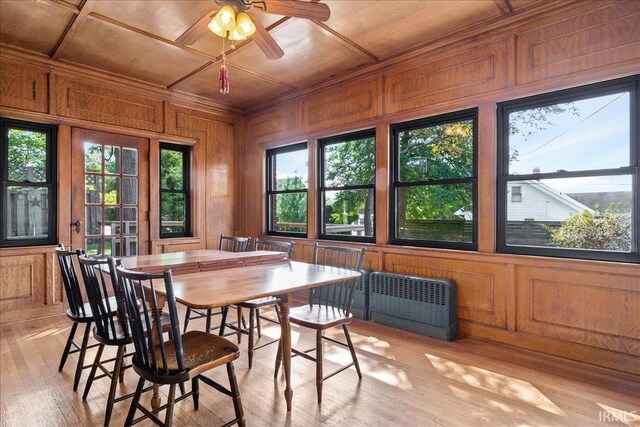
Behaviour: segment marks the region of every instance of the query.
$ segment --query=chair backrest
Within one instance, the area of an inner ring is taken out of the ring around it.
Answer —
[[[80,285],[73,261],[74,256],[75,257],[79,255],[76,251],[66,250],[63,245],[59,245],[55,250],[59,263],[64,287],[70,312],[74,317],[86,317],[90,314],[85,310],[83,297],[81,292]]]
[[[264,240],[256,239],[254,246],[254,251],[258,251],[262,250],[269,251],[275,251],[282,252],[286,253],[288,258],[290,258],[293,250],[294,242],[290,242],[270,240]]]
[[[89,258],[83,250],[79,257],[80,268],[84,281],[88,299],[93,313],[95,326],[97,335],[104,339],[123,337],[128,337],[129,335],[126,325],[126,314],[124,306],[124,301],[117,285],[117,278],[115,268],[115,264],[112,272],[107,259],[103,258],[101,259]],[[113,291],[116,301],[110,300],[109,295],[109,287]],[[120,265],[120,260],[116,260],[116,265]],[[102,268],[110,268],[108,273]],[[112,314],[117,312],[117,317]]]
[[[116,267],[114,258],[109,257],[108,261],[116,270],[128,320],[135,351],[132,362],[137,368],[146,372],[162,377],[185,374],[184,354],[180,331],[180,327],[172,281],[171,271],[167,270],[160,274],[151,274],[127,270],[120,266]],[[173,342],[170,346],[163,340],[163,328],[160,322],[161,313],[158,307],[158,300],[156,290],[157,283],[164,283],[166,294],[166,303],[164,310],[169,312],[171,323],[171,334]],[[175,360],[176,366],[169,366],[169,360]]]
[[[221,235],[219,243],[219,249],[223,251],[234,252],[245,252],[249,250],[251,239],[251,237],[247,237],[227,236]]]
[[[316,287],[310,289],[309,298],[309,304],[336,308],[344,311],[345,316],[350,313],[355,288],[360,278],[356,278],[345,281],[338,282]],[[361,271],[365,255],[365,248],[358,249],[328,246],[321,246],[315,243],[312,260],[313,264],[335,267],[356,271]]]

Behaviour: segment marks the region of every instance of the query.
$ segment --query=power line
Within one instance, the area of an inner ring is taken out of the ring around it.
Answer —
[[[621,94],[617,97],[589,115],[582,120],[571,127],[567,129],[550,140],[544,143],[533,150],[528,154],[532,154],[560,137],[595,115],[596,114],[601,111],[626,94],[626,92]]]

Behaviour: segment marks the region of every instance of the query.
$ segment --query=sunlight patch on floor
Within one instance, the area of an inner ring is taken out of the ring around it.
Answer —
[[[487,391],[501,395],[505,397],[523,402],[548,412],[559,415],[566,415],[563,411],[534,386],[531,383],[473,366],[465,365],[433,355],[425,354],[433,366],[439,373],[447,378]]]
[[[412,390],[413,388],[405,371],[389,364],[378,362],[372,359],[364,357],[359,357],[358,359],[363,376],[370,377],[389,385],[404,390]],[[325,359],[339,366],[343,366],[351,362],[351,357],[348,351],[341,351],[335,352],[325,353]],[[355,371],[355,366],[348,368]],[[330,372],[331,368],[327,368],[326,373]]]
[[[21,340],[28,341],[29,341],[42,338],[49,336],[53,336],[58,335],[67,331],[68,328],[52,328],[43,331],[31,333],[32,334],[28,334]]]

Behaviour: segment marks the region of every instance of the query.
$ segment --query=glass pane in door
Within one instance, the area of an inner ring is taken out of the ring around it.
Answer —
[[[85,248],[89,254],[97,254],[117,256],[127,256],[138,255],[138,220],[137,216],[138,206],[138,151],[134,148],[122,147],[91,142],[85,144]]]

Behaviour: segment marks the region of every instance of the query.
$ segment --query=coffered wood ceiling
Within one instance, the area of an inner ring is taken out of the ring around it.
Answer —
[[[219,104],[243,110],[265,103],[280,96],[313,86],[362,68],[380,63],[416,48],[426,46],[449,35],[494,24],[542,5],[542,0],[393,0],[379,1],[357,0],[323,0],[331,8],[331,18],[325,23],[260,13],[256,15],[285,52],[279,60],[269,60],[253,41],[241,42],[233,49],[227,44],[227,61],[230,71],[231,92],[223,95],[217,91],[218,69],[221,63],[222,39],[209,31],[193,42],[189,29],[200,20],[206,19],[218,8],[212,0],[0,0],[0,47],[11,45],[44,54],[61,61],[108,72],[178,91],[201,96]]]

